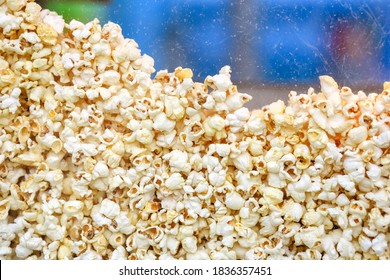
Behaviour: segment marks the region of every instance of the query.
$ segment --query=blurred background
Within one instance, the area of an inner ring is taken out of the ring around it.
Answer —
[[[167,69],[172,72],[177,66],[189,67],[194,70],[195,80],[201,81],[208,75],[217,73],[219,69],[225,65],[232,65],[232,80],[239,85],[239,90],[254,95],[255,100],[249,104],[252,108],[264,105],[278,99],[286,99],[290,90],[305,92],[310,85],[318,90],[318,76],[326,74],[334,77],[341,86],[348,85],[354,90],[381,91],[383,81],[390,80],[390,18],[387,14],[390,10],[390,0],[330,0],[326,1],[314,0],[238,0],[234,1],[216,0],[94,0],[48,0],[39,2],[44,6],[63,15],[67,21],[73,18],[86,22],[96,17],[103,23],[110,21],[120,24],[126,37],[134,38],[139,44],[142,51],[155,59],[156,70]]]

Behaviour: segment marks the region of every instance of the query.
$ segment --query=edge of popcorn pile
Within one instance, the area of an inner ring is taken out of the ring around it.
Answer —
[[[320,76],[321,90],[318,94],[311,87],[306,94],[290,93],[288,105],[279,100],[259,110],[250,111],[243,105],[252,98],[238,91],[230,79],[230,68],[226,66],[216,75],[207,77],[203,83],[193,82],[191,69],[177,68],[174,73],[159,70],[154,77],[153,59],[141,53],[135,40],[123,38],[120,26],[110,22],[102,26],[95,20],[86,24],[73,20],[68,24],[56,13],[43,9],[31,0],[0,0],[0,259],[385,259],[389,259],[390,187],[390,83],[386,82],[380,94],[359,92],[355,95],[348,86],[340,88],[329,76]]]

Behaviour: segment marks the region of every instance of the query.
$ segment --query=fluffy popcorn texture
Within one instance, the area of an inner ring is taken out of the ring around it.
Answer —
[[[251,112],[243,105],[252,98],[238,91],[230,79],[230,68],[226,66],[215,76],[208,76],[203,83],[193,82],[191,69],[177,68],[174,73],[159,70],[154,77],[153,58],[141,54],[136,42],[124,38],[118,25],[111,23],[101,26],[97,20],[84,24],[74,20],[67,24],[55,13],[42,9],[32,1],[10,0],[0,2],[0,259],[357,259],[389,259],[390,187],[390,83],[386,82],[381,94],[359,92],[355,95],[348,86],[340,88],[329,76],[320,76],[321,90],[318,94],[312,88],[305,94],[290,93],[287,105],[280,101]]]

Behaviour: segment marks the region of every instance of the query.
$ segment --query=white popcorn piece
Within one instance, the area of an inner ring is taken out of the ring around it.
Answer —
[[[155,117],[153,125],[153,128],[159,131],[165,132],[169,132],[172,131],[176,124],[174,121],[168,119],[166,115],[164,113],[160,113]]]
[[[60,34],[63,33],[63,30],[65,26],[65,22],[63,18],[55,13],[56,12],[51,12],[48,10],[42,10],[41,12],[41,16],[43,20],[43,22],[53,27],[56,32]]]
[[[246,152],[239,155],[239,156],[233,159],[233,164],[234,162],[235,167],[244,172],[247,172],[253,169],[253,165],[252,158],[249,153]]]
[[[296,203],[292,202],[294,203],[289,203],[284,206],[283,209],[284,215],[285,220],[295,222],[299,222],[302,217],[304,213],[304,209],[303,208],[299,203]]]
[[[108,199],[104,199],[101,203],[99,213],[110,219],[112,219],[119,215],[120,210],[120,206],[114,202]]]
[[[384,234],[380,234],[372,240],[372,248],[374,251],[378,256],[382,256],[384,254],[386,249],[388,249],[388,242]]]
[[[93,170],[92,177],[93,179],[104,178],[109,176],[109,171],[108,167],[104,161],[101,161],[97,162]]]
[[[353,128],[350,130],[349,130],[348,134],[347,143],[353,145],[357,145],[366,140],[368,136],[367,128],[363,126],[358,126],[360,127]]]
[[[11,113],[15,113],[19,106],[21,105],[19,101],[19,97],[21,93],[21,91],[19,88],[15,88],[10,94],[11,95],[4,95],[0,97],[0,108],[3,109],[8,109]]]
[[[4,33],[7,33],[18,28],[23,20],[21,17],[18,17],[8,13],[3,9],[0,9],[0,26],[3,30]]]
[[[170,168],[172,172],[183,172],[187,173],[191,170],[191,166],[189,162],[188,154],[185,152],[179,150],[175,150],[165,156],[164,155],[164,159],[168,159],[169,161]]]
[[[245,201],[238,193],[233,191],[233,192],[227,194],[226,197],[226,206],[231,209],[234,210],[240,210],[244,205]]]
[[[180,173],[173,173],[165,182],[166,187],[171,190],[178,190],[184,187],[185,182],[184,179]]]
[[[271,187],[262,187],[260,191],[262,192],[264,197],[267,202],[267,203],[275,205],[278,204],[283,201],[283,196],[284,196],[283,192],[279,189],[278,189]]]
[[[64,203],[63,208],[63,213],[71,217],[82,211],[83,207],[84,206],[82,201],[72,200],[74,201],[68,201]]]
[[[20,237],[20,240],[18,245],[16,246],[15,251],[18,258],[25,258],[29,256],[33,253],[34,250],[41,250],[45,243],[41,238],[33,236],[33,230],[31,229],[24,234]]]
[[[185,237],[181,242],[182,245],[184,250],[189,253],[193,254],[196,253],[197,249],[197,241],[195,237]]]

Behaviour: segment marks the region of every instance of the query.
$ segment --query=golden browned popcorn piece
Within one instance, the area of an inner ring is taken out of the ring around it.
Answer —
[[[182,81],[187,78],[191,79],[193,77],[193,73],[191,69],[187,68],[183,68],[179,67],[175,69],[175,76],[181,81]]]
[[[37,27],[37,34],[42,41],[44,43],[50,45],[55,45],[57,42],[58,34],[54,28],[51,25],[43,23],[39,23]]]

